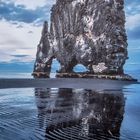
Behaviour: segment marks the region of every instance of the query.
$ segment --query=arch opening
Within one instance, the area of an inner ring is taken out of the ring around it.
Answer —
[[[57,72],[60,68],[60,63],[55,59],[54,58],[51,65],[51,69],[50,78],[55,78]]]
[[[80,72],[87,72],[88,70],[85,66],[81,64],[76,64],[78,65],[74,66],[73,71],[77,73]]]

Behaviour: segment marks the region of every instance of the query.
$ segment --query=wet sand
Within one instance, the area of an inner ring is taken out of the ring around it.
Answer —
[[[12,139],[21,140],[30,140],[28,139],[37,140],[45,140],[43,139],[52,140],[82,140],[103,139],[122,140],[133,139],[138,140],[140,139],[140,135],[139,131],[140,127],[140,123],[139,119],[140,113],[140,107],[139,103],[140,95],[140,84],[137,82],[121,81],[113,80],[91,79],[70,79],[66,78],[62,79],[57,78],[55,79],[0,79],[0,140],[14,140]]]
[[[9,88],[34,88],[38,87],[43,88],[79,88],[86,89],[103,90],[107,89],[109,90],[116,89],[114,90],[121,89],[125,86],[132,84],[139,84],[139,82],[125,81],[112,80],[102,79],[96,79],[74,78],[51,78],[49,79],[0,79],[0,89]]]

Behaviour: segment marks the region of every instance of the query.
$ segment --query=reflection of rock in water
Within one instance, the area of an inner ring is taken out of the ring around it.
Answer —
[[[123,119],[124,109],[125,100],[123,95],[120,90],[120,92],[116,94],[112,94],[107,92],[101,93],[96,92],[91,90],[73,89],[40,89],[36,89],[36,98],[38,110],[38,115],[40,126],[41,128],[45,128],[46,130],[46,137],[52,139],[66,139],[99,138],[119,138],[119,134],[121,123]]]
[[[36,102],[38,110],[39,125],[41,129],[42,128],[45,127],[45,123],[46,125],[48,118],[49,120],[49,116],[47,116],[50,114],[51,116],[51,113],[55,107],[55,97],[56,99],[55,95],[58,96],[55,94],[53,94],[53,93],[50,89],[36,88],[35,91]],[[50,111],[50,113],[48,114],[46,116],[47,111]]]

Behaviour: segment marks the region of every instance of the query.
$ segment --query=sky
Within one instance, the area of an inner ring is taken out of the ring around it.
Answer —
[[[28,63],[33,61],[34,60],[35,60],[36,49],[40,39],[41,35],[42,25],[45,20],[49,20],[50,16],[50,11],[51,7],[55,2],[55,0],[0,0],[0,63],[3,62],[5,63],[22,62]]]
[[[55,0],[0,0],[0,64],[9,64],[12,66],[11,64],[17,64],[21,63],[28,64],[33,64],[33,63],[35,59],[37,45],[40,39],[41,35],[42,25],[45,20],[49,21],[50,17],[50,10],[52,6],[55,2]],[[125,0],[126,23],[126,27],[128,38],[128,46],[129,54],[130,60],[129,58],[128,63],[139,63],[140,57],[140,0]]]

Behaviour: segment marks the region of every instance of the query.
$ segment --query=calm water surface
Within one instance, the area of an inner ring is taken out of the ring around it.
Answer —
[[[140,85],[136,84],[125,87],[121,90],[107,91],[98,91],[83,89],[49,89],[35,88],[37,89],[30,88],[8,89],[0,89],[0,140],[79,140],[91,140],[95,139],[100,140],[140,140]]]

